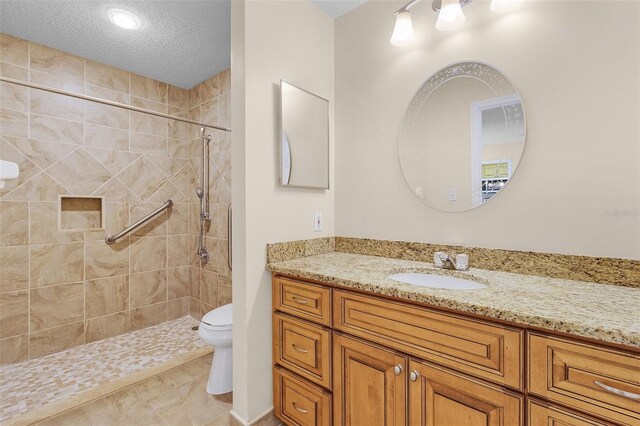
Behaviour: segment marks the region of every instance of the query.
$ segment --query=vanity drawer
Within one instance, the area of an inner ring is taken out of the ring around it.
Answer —
[[[528,399],[528,419],[527,426],[609,426],[609,424],[566,409],[554,406],[550,404],[536,401]]]
[[[600,417],[624,424],[640,425],[640,356],[581,343],[529,333],[528,337],[529,347],[529,392]],[[616,395],[616,389],[630,393],[626,396]],[[601,387],[597,383],[609,389]]]
[[[276,276],[273,280],[273,303],[274,309],[302,318],[328,326],[331,326],[331,289],[323,286],[301,282],[282,277]]]
[[[331,331],[322,327],[315,325],[281,314],[274,314],[273,335],[273,358],[274,362],[289,369],[298,374],[320,385],[330,389],[331,385]]]
[[[276,416],[288,425],[313,426],[329,426],[331,423],[331,396],[320,388],[313,385],[276,366],[274,369],[274,403]]]
[[[417,307],[407,304],[388,301],[341,291],[334,291],[334,309],[335,329],[379,343],[391,348],[500,384],[521,390],[523,386],[523,331],[506,326],[494,325],[464,317],[440,313],[423,307]]]

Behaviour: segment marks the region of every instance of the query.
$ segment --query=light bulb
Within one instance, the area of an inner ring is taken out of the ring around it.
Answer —
[[[393,33],[390,42],[393,45],[399,47],[408,45],[413,40],[414,36],[414,32],[411,19],[411,16],[408,10],[403,10],[397,14],[396,21]]]
[[[490,10],[497,13],[510,11],[517,7],[524,0],[492,0],[490,7]]]
[[[135,15],[130,12],[120,9],[108,9],[107,14],[108,18],[117,26],[128,30],[132,30],[136,29],[140,27],[141,23],[140,19]]]
[[[436,25],[436,28],[441,31],[448,31],[456,29],[464,23],[466,19],[462,11],[462,8],[459,0],[442,0],[441,7]]]

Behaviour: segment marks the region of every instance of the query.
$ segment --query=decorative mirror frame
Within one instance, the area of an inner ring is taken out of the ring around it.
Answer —
[[[513,128],[521,125],[524,131],[522,156],[526,147],[526,136],[527,132],[525,111],[520,94],[513,83],[496,67],[480,61],[460,61],[448,65],[438,70],[425,80],[412,99],[407,109],[401,125],[398,142],[398,159],[403,176],[409,187],[412,187],[402,167],[402,136],[407,134],[413,127],[418,114],[422,106],[427,100],[433,91],[443,84],[452,79],[464,77],[474,78],[481,81],[494,91],[496,97],[511,97],[515,95],[520,99],[521,112],[513,106],[504,108],[507,127]],[[421,201],[428,206],[437,210],[449,213],[460,213],[470,211],[481,207],[494,199],[504,188],[486,202],[466,210],[454,211],[445,210],[431,205],[424,199],[414,194]],[[505,186],[506,188],[517,171],[517,166]]]

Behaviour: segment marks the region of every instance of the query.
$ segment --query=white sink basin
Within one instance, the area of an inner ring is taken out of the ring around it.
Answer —
[[[445,275],[422,273],[398,273],[388,276],[393,280],[418,286],[454,290],[466,290],[481,289],[487,286],[475,281],[458,278]]]

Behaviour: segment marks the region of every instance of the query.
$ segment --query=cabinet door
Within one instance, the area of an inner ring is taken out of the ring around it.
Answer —
[[[528,426],[606,426],[607,423],[592,419],[584,415],[580,414],[558,407],[546,403],[528,400]]]
[[[339,426],[404,426],[406,419],[406,376],[407,358],[388,350],[341,335],[334,335],[334,425]]]
[[[523,397],[519,395],[506,390],[428,363],[411,360],[409,364],[409,398],[410,410],[409,417],[411,425],[438,426],[515,426],[523,424]]]

